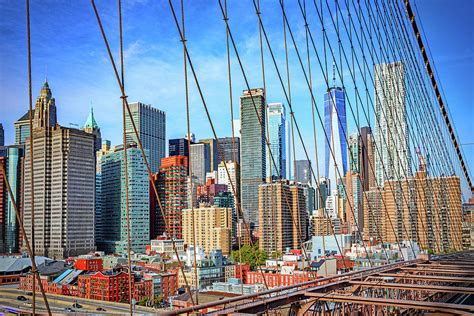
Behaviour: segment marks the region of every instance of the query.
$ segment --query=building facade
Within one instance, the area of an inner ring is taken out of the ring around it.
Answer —
[[[267,171],[267,175],[273,177],[284,179],[286,178],[286,123],[285,108],[282,103],[268,103],[267,108],[268,134],[271,152],[273,157],[272,161],[268,162]]]
[[[14,145],[10,146],[0,146],[0,168],[6,171],[6,175],[12,191],[14,200],[11,199],[5,182],[2,176],[0,179],[0,253],[15,253],[19,252],[21,243],[21,235],[14,206],[15,202],[21,214],[23,211],[23,200],[24,180],[23,176],[24,162],[24,150],[22,145]]]
[[[197,143],[195,144],[191,144],[190,153],[190,159],[192,172],[193,176],[197,179],[200,184],[206,184],[206,173],[211,171],[211,160],[210,145],[207,143]]]
[[[234,141],[231,137],[226,137],[222,138],[218,138],[217,141],[219,145],[223,151],[224,155],[224,161],[220,156],[219,154],[218,158],[218,162],[227,161],[235,161],[240,164],[240,137],[234,137]]]
[[[133,119],[139,134],[140,139],[143,146],[149,153],[148,161],[152,172],[154,173],[158,172],[161,158],[165,157],[166,143],[166,116],[165,112],[151,106],[139,102],[135,102],[129,104]],[[128,144],[134,143],[138,144],[137,140],[130,117],[126,114],[126,120],[125,125],[127,141]]]
[[[224,255],[229,255],[231,250],[232,230],[232,208],[210,207],[202,207],[191,209],[183,209],[183,239],[187,245],[193,245],[195,240],[196,246],[202,247],[206,254],[210,254],[212,250],[220,249]],[[194,241],[193,229],[194,230],[195,237]]]
[[[305,184],[311,184],[312,182],[311,165],[311,161],[307,160],[296,160],[295,163],[296,168],[295,173],[294,181],[299,182]]]
[[[184,156],[189,157],[188,139],[184,138],[178,138],[176,139],[169,139],[168,144],[168,156]]]
[[[281,253],[285,252],[287,248],[296,249],[300,249],[300,241],[306,241],[307,237],[308,223],[308,216],[306,208],[306,199],[304,195],[304,187],[300,184],[295,184],[291,183],[287,180],[283,180],[272,183],[262,184],[259,188],[259,215],[260,219],[259,236],[260,249],[265,251],[269,255],[279,252]]]
[[[167,229],[160,209],[158,203],[152,201],[151,206],[155,216],[155,223],[153,224],[156,232],[154,238],[164,234],[170,238],[182,239],[182,210],[188,206],[188,158],[185,156],[170,156],[162,159],[161,164],[156,183],[163,210],[169,227]],[[152,199],[156,199],[153,191],[152,194]]]
[[[210,164],[209,171],[217,171],[218,165],[220,161],[219,157],[220,157],[219,151],[218,149],[216,140],[211,138],[212,139],[203,139],[199,140],[199,143],[209,144],[209,160]]]
[[[101,235],[103,239],[99,241],[97,245],[99,249],[109,253],[126,253],[128,248],[127,218],[125,173],[124,150],[123,146],[116,146],[112,151],[102,157],[101,162],[101,199],[102,203],[101,208],[100,221],[103,222]],[[149,180],[148,175],[141,152],[135,145],[131,145],[127,148],[128,186],[128,209],[130,221],[130,242],[131,250],[135,252],[144,252],[146,246],[149,242]]]
[[[347,141],[346,137],[347,125],[346,116],[345,93],[343,89],[339,87],[333,87],[324,95],[325,115],[325,120],[324,127],[330,143],[325,142],[325,177],[330,179],[331,190],[335,189],[340,182],[347,171]]]
[[[259,206],[258,189],[259,185],[265,182],[266,172],[266,167],[265,112],[265,96],[262,87],[257,89],[245,90],[240,98],[241,128],[241,190],[242,210],[247,221],[258,226],[259,222]]]
[[[405,72],[403,62],[395,62],[395,63],[375,65],[374,71],[375,103],[375,117],[377,124],[375,134],[375,145],[379,150],[379,154],[375,155],[375,165],[377,186],[383,187],[385,181],[391,179],[400,180],[409,175],[408,128],[406,118],[406,109]]]

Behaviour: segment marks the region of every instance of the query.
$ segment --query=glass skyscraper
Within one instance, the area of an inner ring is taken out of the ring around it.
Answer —
[[[166,143],[166,116],[165,112],[146,104],[139,102],[129,103],[131,112],[139,134],[143,147],[149,151],[149,162],[151,170],[154,173],[158,172],[161,159],[165,157]],[[138,143],[129,116],[126,114],[126,131],[127,141],[129,144],[133,142]]]
[[[125,196],[124,155],[123,145],[115,148],[109,153],[105,154],[101,159],[101,210],[99,222],[103,223],[102,228],[104,230],[98,233],[103,239],[96,242],[99,249],[107,252],[120,253],[126,253],[128,244],[127,224]],[[149,195],[150,185],[144,160],[139,149],[135,147],[129,147],[127,150],[128,166],[129,207],[131,238],[131,250],[135,252],[145,252],[145,246],[149,243],[149,221],[150,217],[149,204]]]
[[[0,251],[3,253],[15,253],[19,251],[19,228],[13,203],[16,202],[22,213],[22,197],[21,195],[23,190],[22,173],[24,158],[22,145],[13,145],[4,147],[0,146],[0,167],[5,168],[7,176],[13,195],[15,201],[11,200],[4,182],[0,177],[0,191],[4,197],[4,203],[0,203],[0,214],[3,220],[0,224]]]
[[[347,125],[346,116],[345,93],[341,87],[333,87],[326,93],[324,98],[325,110],[325,128],[330,144],[326,142],[325,151],[325,177],[329,179],[332,190],[333,189],[337,188],[337,184],[342,180],[347,171],[347,142],[346,135]],[[331,152],[331,148],[334,154],[334,158]]]
[[[265,98],[263,88],[256,88],[258,89],[245,90],[240,98],[241,134],[241,203],[245,218],[252,223],[258,225],[259,204],[258,203],[258,191],[259,185],[265,182],[266,172],[266,156],[265,133]],[[257,109],[256,113],[254,103]]]
[[[268,161],[268,169],[267,174],[270,175],[270,169],[271,171],[271,176],[274,177],[286,178],[286,139],[285,135],[286,133],[285,129],[286,125],[285,108],[282,103],[268,103],[267,108],[269,141],[273,159],[272,161]],[[275,161],[275,165],[273,164],[273,160]]]

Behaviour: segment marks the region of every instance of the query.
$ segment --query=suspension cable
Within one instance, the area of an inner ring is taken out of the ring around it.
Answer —
[[[118,73],[114,57],[113,57],[101,20],[96,6],[94,0],[91,0],[95,15],[105,44],[113,70],[123,98],[125,101],[126,108],[130,119],[131,124],[137,140],[139,148],[141,152],[156,199],[158,203],[163,219],[165,225],[166,231],[170,231],[169,224],[161,202],[155,182],[153,180],[153,175],[150,168],[146,154],[141,142],[139,133],[137,128],[132,114],[130,108],[126,95],[124,87]],[[191,301],[194,306],[194,300],[188,283],[187,278],[184,272],[184,268],[182,262],[180,258],[173,238],[171,239],[173,250],[177,258],[179,267],[182,273],[185,282],[185,286],[190,296]]]

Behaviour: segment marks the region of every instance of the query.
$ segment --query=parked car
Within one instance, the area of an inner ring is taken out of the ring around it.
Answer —
[[[107,310],[101,307],[99,307],[95,310],[98,311],[105,311]]]
[[[27,301],[27,298],[24,296],[21,295],[17,297],[17,300],[22,301]]]
[[[72,305],[74,308],[82,308],[82,305],[76,302]]]
[[[65,310],[63,311],[70,313],[75,312],[75,310],[69,307],[67,307],[63,309]]]

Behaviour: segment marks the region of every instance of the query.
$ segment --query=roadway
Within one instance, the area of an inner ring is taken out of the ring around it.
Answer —
[[[68,307],[73,309],[75,314],[94,314],[98,315],[103,314],[124,314],[129,313],[129,305],[125,303],[120,303],[103,301],[87,299],[70,296],[51,294],[47,294],[48,302],[53,313],[57,314],[59,313],[66,314],[65,309]],[[24,291],[14,288],[0,287],[0,306],[7,306],[27,311],[31,311],[32,296],[26,295]],[[135,306],[135,312],[140,315],[155,314],[159,312],[160,310],[148,307]],[[37,312],[46,312],[46,310],[41,293],[36,292],[36,304]],[[21,301],[16,298],[21,295],[26,297],[28,301]],[[73,305],[76,301],[83,307],[74,309]],[[99,307],[104,308],[106,311],[96,311]]]

